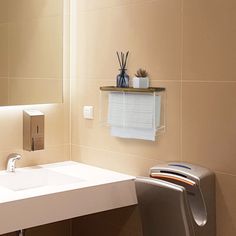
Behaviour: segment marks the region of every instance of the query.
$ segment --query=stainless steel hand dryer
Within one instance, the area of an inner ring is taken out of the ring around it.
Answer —
[[[144,236],[215,236],[215,180],[214,173],[205,168],[190,164],[184,163],[168,163],[156,166],[155,166],[150,169],[150,177],[137,177],[136,182],[136,188],[142,222]]]

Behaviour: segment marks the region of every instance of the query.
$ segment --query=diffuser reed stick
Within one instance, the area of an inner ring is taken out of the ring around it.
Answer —
[[[129,54],[129,52],[130,51],[126,52],[126,54],[122,52],[120,53],[116,52],[116,53],[120,67],[120,73],[121,74],[117,75],[117,87],[129,87],[129,77],[127,73],[126,75],[126,70],[127,70],[126,68],[128,56]]]

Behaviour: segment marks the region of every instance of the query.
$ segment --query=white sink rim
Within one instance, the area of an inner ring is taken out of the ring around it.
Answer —
[[[54,186],[48,186],[40,188],[34,188],[23,191],[14,191],[0,187],[0,212],[5,216],[1,217],[0,226],[0,235],[11,232],[63,220],[81,216],[137,204],[137,200],[134,181],[135,177],[83,164],[70,161],[64,162],[42,165],[40,167],[83,179],[85,180],[76,183]],[[22,212],[24,212],[24,217],[22,217]]]

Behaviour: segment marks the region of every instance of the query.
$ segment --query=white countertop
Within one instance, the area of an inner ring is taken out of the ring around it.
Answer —
[[[5,233],[49,223],[80,216],[108,210],[127,206],[137,204],[137,201],[134,182],[135,177],[107,170],[71,161],[42,165],[36,167],[18,168],[16,170],[17,174],[30,171],[36,174],[37,170],[50,171],[71,177],[72,182],[46,185],[15,191],[0,185],[0,212],[1,216],[0,225],[0,234]],[[0,171],[0,177],[12,174],[5,171]]]

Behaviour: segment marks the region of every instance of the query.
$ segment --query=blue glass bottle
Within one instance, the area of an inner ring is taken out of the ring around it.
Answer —
[[[121,88],[125,88],[129,87],[129,76],[126,72],[126,69],[120,69],[120,73],[117,75],[116,82],[116,86]]]

